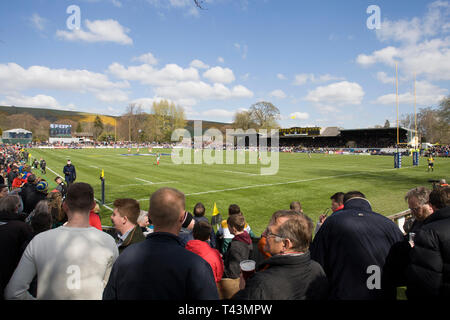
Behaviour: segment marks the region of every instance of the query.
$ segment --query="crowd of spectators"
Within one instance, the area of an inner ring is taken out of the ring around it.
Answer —
[[[294,201],[273,213],[264,231],[259,237],[255,235],[238,204],[229,204],[228,215],[219,224],[216,233],[206,217],[204,204],[197,202],[191,214],[185,205],[185,195],[177,189],[164,187],[151,194],[148,213],[142,210],[137,200],[131,198],[115,199],[111,216],[114,232],[103,232],[93,190],[89,184],[81,182],[71,183],[64,195],[59,189],[48,191],[48,183],[34,174],[26,164],[27,154],[18,148],[6,147],[0,150],[2,167],[10,171],[0,188],[0,299],[85,299],[125,300],[130,299],[172,300],[216,300],[226,298],[237,300],[358,300],[397,299],[397,287],[405,286],[408,299],[414,300],[450,298],[450,187],[443,185],[432,191],[424,187],[413,188],[404,196],[413,217],[405,226],[405,233],[391,220],[373,210],[369,200],[361,191],[339,192],[331,195],[330,214],[324,211],[316,224],[310,219],[299,201]],[[248,278],[243,276],[240,263],[246,260],[257,261],[256,272]],[[9,182],[10,178],[23,180],[19,187]],[[10,172],[16,172],[16,177],[9,176]]]

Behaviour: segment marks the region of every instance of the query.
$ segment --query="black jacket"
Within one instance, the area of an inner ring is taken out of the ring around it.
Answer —
[[[47,196],[47,193],[45,193],[41,192],[36,189],[36,185],[27,183],[28,184],[25,184],[20,195],[22,199],[24,208],[23,207],[23,212],[28,215],[29,214],[33,211],[39,201],[44,200],[46,200]]]
[[[273,256],[263,262],[259,267],[260,271],[256,273],[247,280],[245,288],[237,293],[232,300],[325,300],[328,296],[328,282],[325,273],[320,265],[316,262],[310,259],[310,254],[308,252],[302,255],[279,255]]]
[[[414,242],[414,247],[410,253],[410,263],[407,270],[407,295],[408,299],[438,298],[450,299],[450,205],[432,214],[424,220],[422,227],[416,235]]]
[[[252,252],[253,247],[251,238],[245,230],[243,233],[234,237],[231,242],[227,250],[223,256],[224,262],[224,278],[230,278],[235,279],[240,277],[240,262],[244,260],[248,260]]]
[[[63,171],[63,172],[65,176],[65,180],[67,183],[71,183],[75,181],[76,179],[76,171],[75,166],[71,164],[70,166],[68,165],[64,166]]]
[[[189,251],[184,248],[180,239],[173,234],[162,232],[155,232],[148,235],[146,240],[128,247],[117,259],[113,267],[106,287],[103,294],[103,300],[136,300],[140,299],[147,300],[218,300],[218,292],[213,273],[209,263],[196,254]]]
[[[0,214],[0,300],[3,300],[3,296],[4,290],[20,260],[21,257],[24,250],[24,244],[32,239],[32,229],[15,214],[10,214],[2,212]]]
[[[358,198],[352,198],[345,203],[344,209],[337,212],[327,218],[315,237],[310,247],[311,258],[319,263],[323,268],[330,283],[330,299],[355,300],[369,300],[381,298],[381,290],[368,288],[367,281],[378,272],[381,283],[381,271],[384,265],[386,257],[392,245],[402,240],[403,235],[398,226],[386,217],[372,211],[370,204],[366,199]]]

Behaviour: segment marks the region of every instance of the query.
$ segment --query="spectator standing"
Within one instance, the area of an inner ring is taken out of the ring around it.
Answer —
[[[325,300],[328,296],[328,284],[326,275],[321,266],[310,258],[308,247],[312,240],[313,222],[306,216],[294,211],[281,210],[275,213],[267,228],[267,240],[266,249],[272,256],[260,265],[258,271],[245,282],[241,276],[241,290],[232,298],[240,300]]]
[[[64,199],[67,193],[67,187],[61,177],[57,176],[54,180],[57,184],[56,190],[60,192],[62,196],[63,200]]]
[[[342,192],[337,192],[330,197],[331,201],[331,209],[333,213],[343,209],[344,207],[344,203],[343,201],[344,197],[344,193]],[[316,235],[318,231],[321,226],[324,222],[327,217],[327,213],[326,213],[319,215],[319,220],[316,225],[315,233]],[[326,212],[330,211],[329,210],[328,208]]]
[[[99,215],[100,211],[100,208],[98,204],[96,203],[95,207],[90,211],[89,218],[89,224],[94,227],[101,231],[102,231],[101,220]]]
[[[194,219],[196,223],[202,221],[209,223],[208,218],[205,217],[205,207],[202,202],[198,202],[194,207],[193,211]],[[214,232],[214,231],[213,227],[211,230],[211,234],[208,242],[212,248],[216,248],[216,236]]]
[[[344,199],[344,209],[336,212],[327,218],[315,237],[310,248],[311,258],[319,263],[326,273],[330,286],[330,298],[340,300],[370,300],[380,298],[383,293],[379,288],[372,289],[367,286],[367,281],[371,274],[367,272],[373,269],[381,271],[384,265],[386,257],[393,244],[403,240],[403,234],[395,223],[380,214],[373,212],[370,203],[360,191],[353,191],[345,194]]]
[[[217,232],[217,237],[215,238],[220,238],[222,243],[222,245],[218,248],[221,253],[224,254],[228,249],[228,247],[234,236],[230,231],[228,227],[227,220],[222,220],[220,227],[219,225],[219,229]],[[240,208],[237,204],[232,204],[229,206],[228,213],[229,217],[233,215],[238,214],[243,215]],[[252,231],[249,225],[246,222],[244,230],[250,235],[250,237],[256,238]]]
[[[121,253],[129,246],[135,243],[145,240],[145,238],[140,227],[137,222],[137,220],[140,214],[140,206],[138,201],[134,199],[126,198],[121,199],[116,199],[113,204],[114,208],[111,218],[113,225],[118,233],[118,240],[117,244],[119,249],[119,253]]]
[[[65,180],[68,187],[70,186],[70,184],[75,182],[76,178],[76,170],[74,165],[72,165],[71,160],[68,160],[66,166],[64,166],[63,171],[63,172],[65,176]]]
[[[224,267],[225,265],[224,277],[234,279],[239,278],[240,274],[240,263],[241,261],[249,259],[252,249],[252,241],[250,235],[244,230],[246,223],[244,216],[239,214],[235,214],[230,216],[227,220],[227,222],[230,233],[234,235],[234,236],[227,251],[225,252],[224,257]]]
[[[28,245],[5,291],[5,298],[10,299],[34,299],[27,291],[31,282],[36,274],[38,278],[37,299],[58,300],[58,299],[67,300],[82,299],[86,300],[101,299],[104,286],[108,280],[111,268],[118,255],[118,251],[113,239],[110,235],[89,226],[89,212],[95,205],[93,188],[87,183],[75,183],[69,187],[68,193],[63,205],[68,217],[67,225],[38,234]]]
[[[0,300],[4,300],[4,290],[19,262],[24,250],[24,244],[30,240],[32,236],[32,229],[25,222],[21,221],[17,213],[19,202],[19,197],[16,195],[7,195],[6,197],[0,198]]]
[[[218,299],[218,292],[211,267],[205,260],[184,248],[178,235],[185,217],[185,195],[176,189],[168,188],[161,188],[152,194],[150,199],[149,218],[154,226],[154,232],[148,235],[147,239],[130,247],[121,254],[114,265],[111,276],[103,294],[103,298],[109,300],[125,300],[136,299],[159,300],[195,300]]]
[[[434,189],[430,194],[429,202],[434,212],[424,220],[421,228],[416,235],[414,242],[414,247],[411,251],[410,258],[410,263],[407,269],[407,297],[412,300],[437,299],[449,300],[450,296],[450,187]]]
[[[216,283],[221,280],[224,272],[224,264],[221,256],[218,250],[213,248],[209,245],[208,241],[211,235],[212,226],[207,222],[203,221],[199,221],[195,223],[193,230],[193,234],[194,240],[190,240],[186,245],[186,249],[200,256],[207,261],[210,265],[213,271]]]

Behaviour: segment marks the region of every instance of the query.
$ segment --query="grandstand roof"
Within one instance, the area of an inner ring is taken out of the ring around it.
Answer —
[[[20,128],[16,128],[18,129],[12,129],[4,131],[2,132],[7,133],[11,132],[14,133],[31,133],[33,132]]]

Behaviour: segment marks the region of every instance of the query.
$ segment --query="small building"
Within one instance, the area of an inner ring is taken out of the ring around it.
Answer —
[[[16,128],[18,129],[13,129],[5,131],[3,131],[2,136],[2,142],[8,144],[28,144],[32,142],[32,132],[21,128]]]

